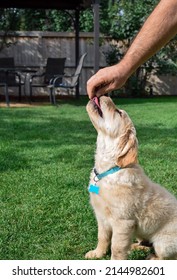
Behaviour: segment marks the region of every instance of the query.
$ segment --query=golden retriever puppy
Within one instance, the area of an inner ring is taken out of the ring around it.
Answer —
[[[98,223],[98,243],[96,249],[88,252],[85,256],[87,258],[100,258],[105,255],[109,246],[111,245],[111,259],[118,259],[122,260],[126,259],[133,237],[135,237],[141,240],[146,240],[153,244],[157,259],[172,259],[177,257],[177,200],[164,188],[153,182],[147,177],[138,163],[137,157],[138,151],[138,147],[135,128],[128,114],[123,110],[118,110],[112,100],[108,97],[103,96],[99,99],[96,97],[88,102],[87,111],[92,122],[98,134],[97,139],[97,146],[95,156],[95,165],[90,177],[90,182],[89,186],[90,198]]]

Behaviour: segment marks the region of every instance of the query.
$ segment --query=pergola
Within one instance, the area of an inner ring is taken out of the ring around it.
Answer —
[[[63,0],[52,0],[48,1],[40,0],[14,0],[16,1],[10,0],[1,0],[0,3],[0,8],[21,8],[25,9],[29,8],[34,9],[48,9],[69,10],[74,10],[75,12],[75,17],[73,18],[74,22],[75,30],[75,58],[76,66],[79,59],[79,17],[80,11],[90,7],[92,6],[93,7],[93,11],[94,17],[93,16],[94,24],[94,72],[96,72],[99,68],[99,6],[100,0],[69,0],[71,1]],[[77,88],[76,92],[76,96],[80,94]]]

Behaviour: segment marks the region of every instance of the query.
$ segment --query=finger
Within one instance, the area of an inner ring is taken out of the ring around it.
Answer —
[[[92,85],[87,85],[87,93],[89,98],[91,99],[96,96],[95,91],[95,87],[91,86]]]
[[[87,85],[87,93],[90,99],[92,99],[95,95],[96,97],[96,93],[99,88],[101,88],[103,83],[101,79],[100,78],[98,79],[95,74],[94,76],[93,76],[88,80]]]

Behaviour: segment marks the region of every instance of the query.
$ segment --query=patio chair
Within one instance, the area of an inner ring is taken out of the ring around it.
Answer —
[[[43,73],[39,74],[35,74],[31,76],[30,83],[30,100],[32,101],[33,92],[32,91],[33,87],[47,87],[49,84],[50,80],[55,78],[56,76],[61,75],[61,77],[64,75],[64,70],[66,58],[47,58],[46,70]],[[38,78],[43,77],[42,81],[40,82],[35,81],[36,78],[40,79]],[[62,81],[62,77],[61,79],[60,77],[60,82]]]
[[[21,101],[21,88],[24,84],[25,83],[21,81],[21,76],[19,72],[15,70],[17,69],[15,67],[14,58],[12,57],[0,58],[0,87],[6,85],[7,89],[7,95],[8,93],[8,87],[18,87],[19,95],[19,101]]]
[[[77,85],[78,85],[79,79],[83,65],[85,57],[86,57],[87,53],[84,53],[80,58],[74,74],[72,75],[64,75],[63,77],[59,76],[58,76],[51,80],[49,85],[48,87],[50,91],[50,101],[52,104],[56,104],[56,100],[55,91],[56,88],[60,90],[65,89],[67,92],[69,94],[75,90]],[[61,77],[62,79],[62,84],[61,81]]]

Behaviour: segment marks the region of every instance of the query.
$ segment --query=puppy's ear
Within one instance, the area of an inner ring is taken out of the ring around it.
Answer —
[[[120,152],[118,156],[117,163],[118,166],[123,167],[124,167],[132,163],[137,163],[138,147],[138,142],[136,136],[136,132],[134,127],[127,129],[126,133],[124,134],[120,137],[120,141],[118,147],[118,148]]]

